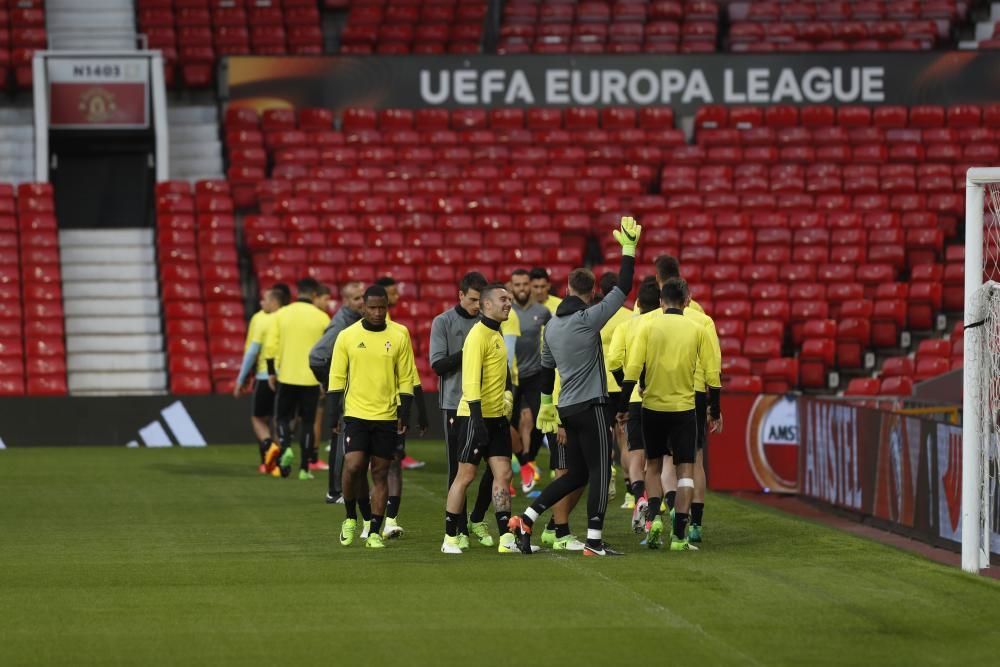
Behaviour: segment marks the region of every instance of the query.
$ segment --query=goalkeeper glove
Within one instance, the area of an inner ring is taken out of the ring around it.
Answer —
[[[538,415],[536,421],[536,428],[543,433],[557,433],[559,424],[559,418],[557,408],[553,405],[551,395],[547,394],[542,394]]]
[[[508,421],[512,419],[514,404],[513,396],[512,392],[508,390],[504,392],[503,399],[504,409],[504,413],[508,420]]]
[[[621,245],[623,254],[634,258],[636,249],[641,232],[641,228],[631,216],[623,216],[620,222],[620,229],[613,230],[613,235],[616,240]]]

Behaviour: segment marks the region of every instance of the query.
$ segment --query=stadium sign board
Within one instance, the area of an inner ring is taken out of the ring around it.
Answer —
[[[799,464],[802,496],[850,511],[882,527],[931,543],[958,550],[961,540],[961,427],[954,425],[861,405],[801,396],[799,400],[803,444]],[[1000,525],[990,526],[992,551],[1000,555]],[[996,488],[991,488],[994,506],[999,498]],[[995,448],[990,448],[992,458],[996,456]]]
[[[45,61],[49,94],[49,126],[54,129],[144,129],[149,127],[149,85],[150,71],[148,58],[135,57],[91,57],[50,55]]]
[[[257,106],[408,108],[615,106],[672,106],[678,113],[691,114],[701,105],[834,104],[902,104],[984,102],[1000,100],[999,90],[986,84],[1000,67],[1000,52],[844,53],[831,60],[828,54],[715,54],[672,56],[651,55],[469,56],[345,56],[293,57],[235,56],[224,59],[220,81],[222,96],[240,105]]]

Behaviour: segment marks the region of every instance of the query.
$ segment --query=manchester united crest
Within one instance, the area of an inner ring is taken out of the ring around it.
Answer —
[[[85,91],[80,95],[79,109],[88,122],[99,123],[108,121],[116,111],[117,107],[114,94],[98,85]]]

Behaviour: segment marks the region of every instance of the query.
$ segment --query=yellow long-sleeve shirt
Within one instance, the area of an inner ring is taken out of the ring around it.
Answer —
[[[500,331],[492,328],[480,321],[470,331],[463,344],[462,365],[462,397],[457,412],[458,416],[470,416],[469,401],[480,401],[482,417],[499,417],[505,415],[504,394],[507,384],[507,349]]]
[[[302,386],[315,386],[319,384],[309,366],[309,354],[312,348],[321,337],[329,322],[329,315],[306,301],[297,301],[276,311],[271,317],[270,325],[267,329],[264,347],[264,359],[274,359],[279,383]]]
[[[267,331],[271,322],[272,314],[259,309],[252,317],[248,325],[244,351],[244,355],[248,351],[253,343],[257,343],[260,347],[256,362],[256,375],[262,375],[267,373],[267,366],[264,352],[264,348]]]
[[[407,362],[413,387],[420,386],[421,381],[417,367],[415,363],[415,357],[412,346],[412,340],[408,328],[404,325],[399,324],[395,322],[391,322],[387,320],[387,326],[399,329],[405,336],[407,340],[408,359]]]
[[[609,355],[614,333],[619,326],[631,319],[633,315],[628,309],[623,307],[616,312],[600,331],[602,346],[602,350],[605,360],[608,392],[620,392],[621,388],[610,371],[614,368],[618,368],[621,366],[612,366],[608,361]]]
[[[547,299],[543,304],[554,316],[556,311],[556,310],[561,303],[562,303],[562,299],[550,294]]]
[[[695,375],[695,392],[706,392],[706,378],[713,378],[712,387],[721,387],[721,347],[713,319],[705,314],[689,307],[684,310],[684,316],[703,326],[712,346],[712,358],[710,367],[706,369],[699,362]]]
[[[645,388],[642,400],[643,407],[664,412],[678,412],[694,409],[695,373],[699,363],[706,367],[709,383],[718,379],[711,377],[713,350],[704,326],[683,315],[682,311],[671,309],[661,317],[654,317],[637,332],[634,344],[634,354],[629,351],[625,371],[625,381],[637,381],[645,367]]]
[[[397,419],[400,395],[412,395],[415,366],[412,348],[406,328],[388,323],[383,331],[372,331],[366,328],[363,320],[345,329],[339,334],[333,349],[329,385],[330,392],[344,391],[344,416],[374,421],[388,421]]]
[[[521,337],[520,319],[515,309],[511,308],[508,319],[501,323],[500,332],[505,339],[509,336],[517,338]],[[513,385],[518,385],[518,368],[516,354],[512,354],[514,347],[507,347],[509,364],[511,375],[511,381]]]
[[[635,337],[640,327],[644,326],[653,317],[663,312],[658,309],[654,309],[646,313],[634,315],[615,329],[606,359],[607,367],[611,370],[624,369],[628,361],[630,352],[634,347]],[[638,385],[633,389],[630,399],[630,403],[641,403]]]

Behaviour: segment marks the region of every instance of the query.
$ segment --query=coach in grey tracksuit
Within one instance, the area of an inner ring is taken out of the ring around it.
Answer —
[[[360,320],[364,314],[351,308],[345,303],[337,311],[319,340],[310,351],[309,358],[310,367],[320,384],[325,390],[328,386],[333,347],[340,332]],[[328,491],[326,499],[328,503],[337,502],[341,497],[341,483],[344,454],[344,428],[340,428],[336,441],[331,437],[330,446]],[[332,408],[328,400],[327,411]],[[360,282],[355,288],[361,289]]]
[[[450,488],[458,469],[458,450],[456,426],[456,414],[462,395],[462,348],[468,333],[479,320],[479,299],[481,290],[486,286],[486,279],[478,271],[464,275],[459,285],[459,303],[452,308],[436,316],[432,323],[429,350],[429,360],[432,368],[439,377],[438,402],[443,415],[445,439],[448,456],[448,484],[446,488]],[[476,506],[482,512],[473,512],[477,516],[483,515],[490,504],[493,478],[488,465],[479,487]],[[458,530],[460,534],[468,535],[466,506],[463,506]]]
[[[602,540],[604,516],[607,508],[611,457],[611,433],[605,404],[608,399],[605,365],[600,331],[616,312],[622,307],[633,282],[634,258],[623,254],[618,284],[600,303],[593,305],[595,276],[586,269],[573,270],[569,279],[570,294],[560,305],[544,330],[541,362],[543,367],[542,393],[549,395],[553,393],[555,370],[559,371],[561,387],[558,402],[558,413],[567,435],[565,450],[567,474],[549,484],[525,514],[532,522],[546,509],[589,482],[587,509],[588,523],[588,542]]]

